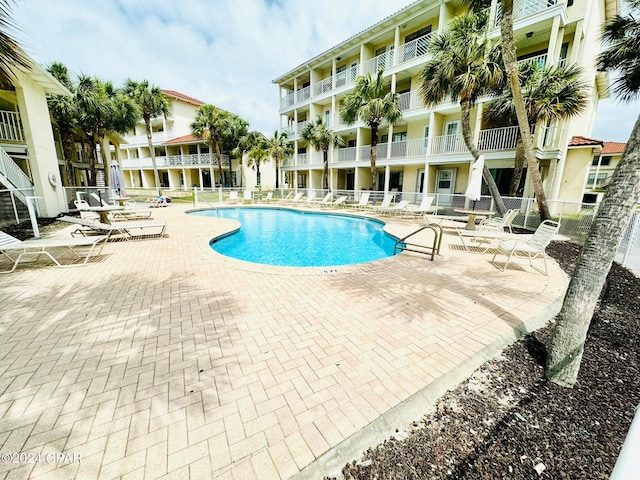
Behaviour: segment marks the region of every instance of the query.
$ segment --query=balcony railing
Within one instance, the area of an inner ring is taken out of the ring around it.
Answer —
[[[310,164],[313,165],[322,165],[324,160],[323,153],[322,151],[313,151],[312,153],[311,151]]]
[[[388,69],[393,66],[394,58],[394,50],[390,50],[371,59],[366,61],[363,65],[363,69],[364,73],[376,73],[380,70]]]
[[[515,148],[519,132],[519,126],[511,126],[509,127],[481,130],[479,134],[478,143],[478,150],[485,151],[510,150]]]
[[[524,59],[518,60],[518,64],[520,65],[524,63],[531,62],[539,63],[538,64],[540,67],[545,66],[545,65],[547,61],[547,54],[542,54],[532,57],[531,57]]]
[[[423,56],[427,54],[427,50],[428,44],[435,32],[432,32],[428,34],[406,43],[399,46],[398,53],[398,62],[401,64]]]
[[[516,21],[527,17],[558,4],[558,0],[514,0],[513,5],[513,20]],[[496,13],[496,26],[499,26],[501,18],[501,4],[498,2]]]
[[[407,111],[417,109],[424,108],[424,106],[418,97],[418,90],[413,90],[411,91],[400,94],[400,100],[399,104],[401,111]]]
[[[207,166],[218,166],[217,156],[213,155],[213,164],[208,153],[201,154],[176,155],[168,156],[160,156],[156,157],[156,165],[160,168],[181,166],[184,167]],[[149,157],[134,159],[125,159],[121,160],[122,170],[144,169],[153,167],[152,159]],[[229,166],[229,156],[223,153],[222,158],[222,166]]]
[[[308,165],[309,163],[309,158],[307,153],[299,153],[298,152],[297,157],[296,165]]]
[[[169,139],[174,138],[173,132],[170,128],[166,131],[152,133],[152,140],[153,144],[158,144],[163,143]],[[144,146],[148,144],[148,140],[146,134],[140,135],[125,135],[125,139],[129,145],[133,146],[136,145],[140,145]]]
[[[334,152],[334,161],[339,163],[344,162],[351,162],[356,160],[357,156],[357,151],[358,151],[357,147],[349,147],[345,148],[341,148]]]
[[[449,134],[451,135],[433,136],[431,144],[431,155],[454,154],[464,153],[468,151],[464,142],[462,134]]]
[[[23,125],[22,127],[21,118],[19,112],[9,111],[0,111],[0,140],[5,141],[9,141],[24,142]]]
[[[330,91],[333,89],[333,78],[334,77],[330,76],[313,85],[313,92],[314,96],[321,95]]]
[[[356,64],[340,72],[337,72],[335,76],[335,88],[340,88],[340,87],[354,83],[358,75],[359,70],[359,66]]]
[[[426,156],[427,150],[427,138],[422,138],[420,139],[406,140],[394,142],[391,145],[391,154],[390,159],[399,158],[422,157]]]
[[[312,87],[308,86],[298,90],[296,93],[296,103],[298,103],[306,100],[310,98],[311,94],[311,88]]]

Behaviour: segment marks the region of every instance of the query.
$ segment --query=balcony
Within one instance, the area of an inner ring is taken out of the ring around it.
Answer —
[[[428,53],[428,45],[435,32],[433,32],[399,46],[398,53],[398,63],[402,64],[423,56]]]
[[[326,93],[331,91],[333,88],[333,76],[330,76],[313,85],[313,92],[314,96],[319,96]]]
[[[399,95],[400,99],[399,106],[401,111],[407,111],[425,108],[421,101],[418,97],[418,90],[411,90],[413,91],[403,93]]]
[[[175,155],[171,156],[160,156],[156,157],[156,164],[158,168],[177,167],[188,167],[211,166],[211,160],[208,153],[202,154]],[[125,159],[121,160],[123,170],[144,169],[153,168],[152,158],[148,157],[135,159]],[[228,155],[222,155],[222,167],[229,167],[229,159]],[[218,166],[217,158],[214,154],[213,159],[213,166]]]
[[[517,21],[533,15],[544,10],[555,6],[561,3],[557,0],[514,0],[513,5],[513,17],[514,23]],[[496,27],[500,27],[501,13],[501,4],[498,2],[496,13],[496,18],[495,23]]]
[[[351,162],[356,161],[358,148],[356,147],[348,147],[346,148],[340,148],[334,151],[334,155],[333,159],[334,163],[340,163]]]
[[[468,151],[464,142],[463,135],[461,134],[452,134],[448,135],[434,136],[431,140],[431,155],[458,154],[467,153]]]
[[[152,143],[155,145],[161,144],[175,137],[172,130],[170,128],[169,130],[160,132],[156,132],[152,133]],[[148,145],[148,140],[146,134],[140,135],[125,135],[125,139],[127,142],[128,146],[144,146]]]
[[[0,141],[7,141],[25,143],[23,129],[19,112],[0,110]]]
[[[519,132],[519,126],[511,126],[509,127],[481,130],[478,139],[478,150],[483,151],[494,151],[515,149]]]
[[[364,62],[363,66],[363,70],[364,74],[370,73],[374,74],[381,70],[385,70],[392,67],[394,64],[394,50],[390,50]]]

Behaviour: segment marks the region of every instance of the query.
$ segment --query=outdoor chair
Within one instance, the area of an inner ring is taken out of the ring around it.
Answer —
[[[166,229],[166,223],[145,221],[135,222],[122,222],[111,224],[104,223],[98,221],[67,216],[61,216],[58,220],[78,225],[85,228],[80,228],[72,232],[72,236],[80,235],[85,236],[95,234],[105,234],[109,235],[120,234],[127,240],[142,237],[162,237]],[[150,233],[144,233],[146,229],[160,230]],[[142,233],[132,233],[133,231]]]
[[[249,190],[244,190],[243,193],[243,203],[246,202],[252,203],[253,199],[252,196],[252,192]]]
[[[403,200],[397,204],[384,209],[378,210],[382,214],[397,215],[401,215],[407,211],[407,206],[409,205],[409,201]]]
[[[334,208],[343,206],[347,198],[347,196],[340,196],[333,202],[329,202],[323,207],[330,208]]]
[[[263,198],[263,201],[268,202],[274,201],[273,200],[273,191],[269,191],[266,196],[266,197]]]
[[[291,198],[287,200],[285,200],[289,203],[295,204],[300,202],[304,194],[303,192],[298,192]]]
[[[503,254],[507,256],[507,259],[502,270],[505,270],[515,254],[519,253],[528,255],[530,266],[541,273],[548,275],[545,249],[558,232],[560,227],[560,223],[548,219],[541,223],[532,236],[526,242],[519,240],[513,236],[509,236],[502,239],[491,261],[493,263],[498,254]],[[533,260],[539,257],[543,258],[544,267],[544,271],[538,268],[533,265]]]
[[[227,200],[228,203],[237,203],[238,201],[238,192],[236,191],[231,191]]]
[[[101,244],[96,256],[100,254],[110,234],[91,237],[75,238],[44,238],[22,241],[6,233],[0,231],[0,253],[7,257],[10,261],[14,262],[12,268],[1,273],[9,273],[13,272],[24,257],[36,255],[32,261],[36,261],[42,255],[47,255],[58,267],[68,267],[85,265],[88,261],[96,247]],[[81,264],[62,265],[50,250],[54,249],[66,248],[79,258],[84,258],[75,249],[79,247],[90,247]],[[15,258],[11,254],[18,254]]]
[[[355,208],[359,210],[362,209],[367,209],[369,206],[369,202],[370,192],[366,191],[368,192],[362,192],[360,195],[359,201],[356,203],[351,204],[347,204],[347,206]]]
[[[333,193],[332,192],[328,192],[318,204],[320,207],[325,206],[331,203],[331,199],[333,195]]]
[[[481,221],[478,226],[478,229],[483,230],[492,230],[503,231],[506,229],[511,233],[513,233],[512,228],[512,224],[519,212],[519,209],[511,209],[506,211],[503,217],[488,218]]]
[[[432,208],[432,204],[435,198],[434,196],[429,196],[424,194],[421,202],[419,206],[409,205],[407,207],[407,213],[411,215],[415,215],[420,216],[424,215],[430,212]]]
[[[381,213],[389,208],[394,195],[392,194],[385,194],[383,198],[383,200],[380,205],[376,206],[376,205],[371,206],[370,208],[375,212]]]

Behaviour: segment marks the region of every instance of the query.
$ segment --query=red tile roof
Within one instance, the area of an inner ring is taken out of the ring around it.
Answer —
[[[175,138],[164,143],[164,145],[178,144],[187,143],[191,143],[202,142],[206,141],[204,139],[198,138],[192,134],[188,134],[180,137]]]
[[[181,100],[197,105],[204,105],[205,102],[173,90],[162,89],[162,91],[165,95]]]
[[[580,146],[603,146],[605,142],[602,141],[581,136],[573,136],[570,141],[568,146],[570,147],[575,146],[573,147]]]
[[[604,155],[618,154],[622,154],[626,147],[626,143],[620,142],[609,142],[605,141],[601,153]]]

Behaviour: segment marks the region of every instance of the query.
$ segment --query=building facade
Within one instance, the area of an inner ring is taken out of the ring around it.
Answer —
[[[221,174],[215,152],[211,152],[206,140],[196,138],[191,132],[191,125],[196,117],[197,111],[205,102],[173,90],[162,90],[169,103],[169,113],[166,117],[160,116],[152,119],[152,138],[156,163],[159,172],[160,186],[156,185],[151,156],[144,122],[140,121],[134,130],[126,134],[118,148],[117,157],[121,165],[128,189],[154,189],[158,187],[168,192],[190,190],[196,187],[206,189],[218,187],[241,186],[252,188],[256,185],[255,171],[237,159],[232,158],[226,153],[222,154]],[[271,182],[273,175],[268,169],[264,170],[262,184]]]
[[[280,91],[279,112],[281,129],[288,132],[294,147],[294,155],[285,161],[282,170],[286,180],[299,188],[322,188],[322,154],[304,143],[300,134],[306,123],[321,115],[331,129],[345,140],[345,147],[331,149],[329,154],[330,188],[335,189],[367,189],[372,184],[369,155],[371,138],[369,129],[362,121],[348,126],[340,116],[345,97],[353,91],[357,76],[383,70],[392,91],[399,94],[404,119],[396,125],[382,125],[377,148],[376,190],[422,193],[457,194],[466,190],[472,158],[462,138],[460,106],[456,103],[443,103],[433,108],[425,108],[418,96],[420,72],[429,58],[426,47],[431,37],[445,28],[449,19],[461,13],[466,6],[457,1],[419,0],[275,79]],[[588,107],[584,114],[566,121],[535,126],[534,141],[545,189],[550,200],[562,198],[561,187],[572,169],[568,165],[585,159],[574,158],[568,146],[572,136],[590,135],[599,98],[606,98],[609,80],[606,74],[595,70],[594,59],[601,49],[600,36],[602,24],[616,13],[617,3],[607,1],[558,0],[515,0],[514,5],[514,28],[519,60],[534,60],[548,65],[577,64],[583,69],[583,78],[590,87]],[[492,128],[483,118],[483,108],[490,99],[478,101],[472,112],[472,126],[474,138],[502,193],[508,187],[513,169],[518,126]],[[494,0],[491,9],[492,38],[499,41],[499,1]],[[525,182],[521,195],[532,196],[533,192],[529,182]],[[570,200],[580,202],[583,192],[577,192]]]
[[[24,212],[28,201],[27,197],[33,197],[38,213],[43,216],[55,216],[66,208],[53,129],[47,105],[46,94],[70,95],[70,92],[45,70],[25,55],[29,68],[12,67],[12,76],[0,78],[0,193],[0,202],[3,212],[2,219],[12,220],[12,211],[20,210]]]

